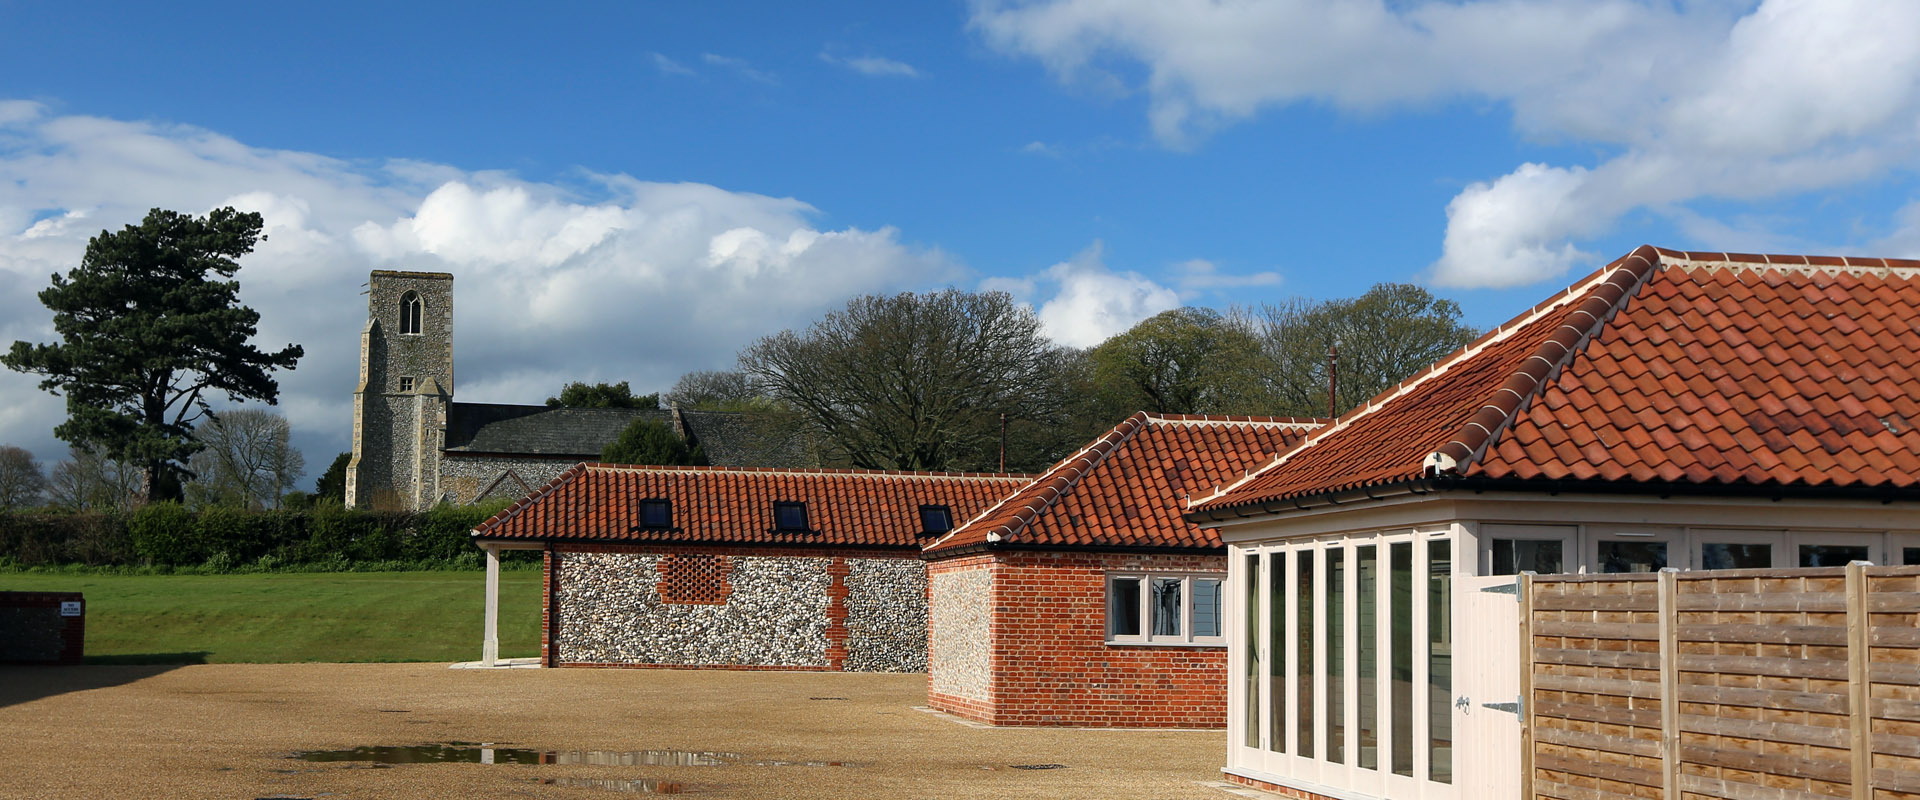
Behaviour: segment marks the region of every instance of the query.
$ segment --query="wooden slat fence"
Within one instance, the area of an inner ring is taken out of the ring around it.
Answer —
[[[1920,567],[1853,566],[1841,568],[1675,572],[1653,574],[1533,576],[1522,580],[1523,693],[1526,697],[1527,797],[1563,800],[1826,800],[1920,800]]]

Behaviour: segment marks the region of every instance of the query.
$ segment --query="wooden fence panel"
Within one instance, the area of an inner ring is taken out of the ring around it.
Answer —
[[[1525,652],[1531,744],[1530,797],[1587,800],[1640,798],[1754,800],[1920,800],[1920,567],[1855,567],[1533,577],[1528,586]]]

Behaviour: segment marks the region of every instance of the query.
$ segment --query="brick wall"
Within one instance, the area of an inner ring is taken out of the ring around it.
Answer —
[[[61,616],[62,602],[84,603],[82,593],[48,592],[0,592],[0,664],[51,664],[76,665],[81,662],[84,646],[84,604],[81,616]]]
[[[848,671],[916,671],[926,668],[925,571],[914,551],[856,551],[824,548],[640,545],[556,545],[547,553],[542,655],[548,666],[658,667]]]
[[[990,575],[989,683],[983,699],[977,692],[959,691],[967,665],[940,662],[965,651],[935,641],[930,667],[929,704],[936,709],[997,725],[1214,728],[1226,725],[1226,648],[1214,647],[1106,644],[1106,574],[1118,571],[1169,572],[1226,572],[1225,555],[1157,555],[1074,552],[1003,552],[932,562],[929,585],[937,591],[972,585],[958,576],[984,568]],[[935,633],[960,628],[960,621],[942,617],[967,605],[936,596],[930,601]]]

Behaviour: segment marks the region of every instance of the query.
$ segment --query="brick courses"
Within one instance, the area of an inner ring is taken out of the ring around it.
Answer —
[[[932,562],[935,573],[984,568],[992,572],[987,697],[973,698],[940,691],[942,663],[930,664],[929,707],[993,725],[1026,726],[1216,728],[1225,726],[1226,691],[1226,648],[1222,646],[1115,645],[1106,644],[1106,574],[1115,571],[1226,573],[1224,554],[1142,554],[1058,551],[1014,551]],[[937,604],[935,629],[942,627]]]

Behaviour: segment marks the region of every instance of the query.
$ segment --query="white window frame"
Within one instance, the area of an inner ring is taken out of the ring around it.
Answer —
[[[1105,617],[1106,645],[1130,645],[1216,647],[1227,647],[1228,574],[1224,573],[1193,573],[1141,571],[1109,572],[1104,581],[1105,589],[1103,606]],[[1157,579],[1181,579],[1181,635],[1152,635],[1152,582]],[[1193,634],[1193,584],[1197,579],[1217,582],[1221,608],[1217,625],[1220,635],[1204,637]],[[1112,606],[1115,582],[1119,580],[1140,580],[1139,607],[1140,634],[1135,635],[1120,635],[1115,633]]]

